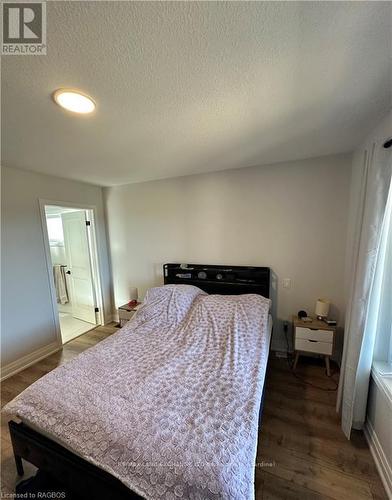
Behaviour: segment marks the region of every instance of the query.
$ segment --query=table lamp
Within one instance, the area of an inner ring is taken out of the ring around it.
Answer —
[[[323,320],[327,318],[328,316],[330,306],[330,302],[328,300],[324,299],[319,299],[316,301],[315,314],[318,320]]]

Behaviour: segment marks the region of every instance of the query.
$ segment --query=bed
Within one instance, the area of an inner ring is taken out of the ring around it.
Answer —
[[[60,481],[68,491],[77,492],[81,498],[165,498],[251,499],[254,495],[254,463],[256,455],[259,416],[272,327],[269,312],[269,269],[237,266],[207,266],[168,264],[164,266],[164,286],[151,289],[135,317],[117,333],[34,383],[4,408],[6,412],[21,419],[21,423],[10,422],[9,426],[18,472],[23,473],[21,458],[28,460]],[[212,290],[226,295],[209,295]]]

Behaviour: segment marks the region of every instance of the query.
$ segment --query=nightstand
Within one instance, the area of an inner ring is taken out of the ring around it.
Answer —
[[[293,341],[295,353],[295,359],[293,367],[294,371],[297,365],[299,356],[307,353],[324,355],[326,367],[327,375],[330,376],[330,366],[329,359],[332,354],[335,340],[336,327],[330,326],[323,321],[320,321],[315,319],[311,322],[306,322],[300,319],[296,316],[293,316]]]
[[[140,304],[140,303],[135,304],[137,305],[131,305],[128,303],[124,305],[123,305],[118,308],[118,312],[119,318],[120,327],[122,327],[133,317],[137,310]]]

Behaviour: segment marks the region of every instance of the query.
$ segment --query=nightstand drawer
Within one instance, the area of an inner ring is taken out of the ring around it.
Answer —
[[[141,303],[128,303],[118,308],[119,322],[121,327],[123,327],[128,321],[132,319],[136,312],[140,304]]]
[[[332,355],[332,349],[333,345],[332,342],[328,342],[314,341],[306,339],[302,339],[297,337],[295,340],[295,350],[299,351],[303,351],[322,354],[328,355]]]
[[[118,310],[119,314],[119,319],[121,320],[125,320],[127,321],[131,319],[135,313],[135,311],[134,310],[130,311],[125,310],[121,309]]]
[[[314,329],[302,327],[296,327],[295,332],[296,339],[301,339],[322,342],[329,343],[333,344],[333,338],[334,332],[326,330]]]

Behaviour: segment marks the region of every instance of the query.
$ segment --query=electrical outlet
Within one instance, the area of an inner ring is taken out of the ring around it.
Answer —
[[[291,289],[291,279],[289,278],[284,278],[282,284],[283,284],[283,288],[287,289]]]

